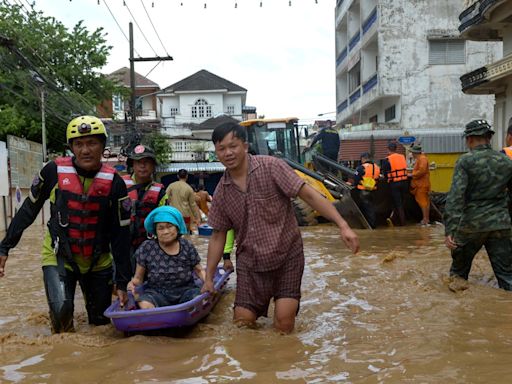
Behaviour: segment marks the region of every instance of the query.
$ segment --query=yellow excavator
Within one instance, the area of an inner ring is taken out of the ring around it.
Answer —
[[[322,174],[315,171],[312,163],[308,163],[308,167],[304,166],[304,160],[300,148],[300,140],[298,118],[290,117],[291,118],[267,119],[254,119],[240,122],[240,124],[247,128],[248,140],[250,148],[250,152],[254,154],[276,156],[286,161],[305,182],[311,186],[327,199],[332,202],[351,227],[358,228],[371,228],[351,196],[352,186],[331,174]],[[320,217],[307,203],[298,198],[293,200],[297,220],[300,226],[315,225]]]

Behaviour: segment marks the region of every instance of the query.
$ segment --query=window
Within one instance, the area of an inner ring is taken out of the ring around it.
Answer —
[[[349,93],[353,92],[360,86],[361,82],[361,78],[360,61],[349,71]]]
[[[378,115],[375,115],[369,118],[369,120],[370,123],[374,123],[372,122],[377,123],[378,121]]]
[[[117,147],[117,146],[121,146],[123,143],[122,136],[118,135],[114,135],[113,138],[113,145]]]
[[[187,152],[191,150],[191,144],[190,142],[182,141],[178,141],[173,143],[173,150],[176,152]]]
[[[171,117],[175,117],[178,113],[178,108],[176,107],[170,107],[170,115]]]
[[[227,114],[230,115],[234,115],[235,113],[235,106],[233,105],[228,105],[227,108]]]
[[[392,105],[392,106],[386,109],[385,112],[385,122],[387,122],[391,120],[395,119],[396,116],[395,105]]]
[[[203,99],[198,99],[192,107],[192,109],[191,114],[193,118],[198,118],[211,117],[212,115],[212,110],[210,105],[208,105],[207,101]]]
[[[112,101],[113,105],[113,111],[117,112],[122,111],[123,111],[123,101],[121,95],[117,94],[118,95],[113,95]]]
[[[465,40],[457,39],[441,39],[439,40],[429,40],[429,64],[436,65],[465,64]]]

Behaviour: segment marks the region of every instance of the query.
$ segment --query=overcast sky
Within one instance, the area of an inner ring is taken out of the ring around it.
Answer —
[[[304,122],[325,118],[334,118],[334,112],[319,118],[318,114],[336,110],[335,99],[334,0],[291,0],[291,7],[288,0],[127,0],[123,7],[123,0],[99,0],[76,0],[35,0],[35,8],[71,27],[82,19],[90,30],[102,26],[107,34],[107,41],[113,48],[107,65],[101,72],[110,73],[124,66],[129,67],[129,43],[121,31],[128,37],[128,23],[134,21],[135,56],[149,57],[171,55],[175,61],[162,62],[152,72],[155,62],[135,63],[135,70],[164,88],[202,69],[207,70],[247,89],[247,105],[257,107],[258,114],[263,114],[267,117],[280,117],[297,116]],[[121,30],[110,13],[109,7],[119,23]],[[161,44],[151,24],[150,18],[158,34]],[[145,41],[144,34],[151,45]]]

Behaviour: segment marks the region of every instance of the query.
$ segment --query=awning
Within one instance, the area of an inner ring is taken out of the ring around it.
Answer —
[[[371,152],[373,139],[374,152],[380,154],[387,152],[387,142],[391,140],[396,140],[401,136],[411,136],[415,137],[417,143],[422,146],[424,151],[428,153],[461,153],[467,150],[463,136],[464,128],[434,128],[432,129],[383,130],[374,130],[350,132],[341,132],[340,136],[341,142],[340,158],[344,160],[349,160],[359,156],[358,152]],[[342,154],[345,149],[346,154]],[[347,156],[352,157],[348,159]]]
[[[219,172],[223,172],[225,169],[221,162],[182,162],[184,163],[179,163],[163,164],[157,167],[157,172],[162,173],[177,173],[181,169],[186,169],[189,173],[202,172],[212,173]]]

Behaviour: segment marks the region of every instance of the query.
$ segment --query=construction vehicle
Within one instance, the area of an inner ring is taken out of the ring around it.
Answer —
[[[298,118],[292,117],[279,119],[254,119],[240,122],[240,124],[247,128],[249,151],[254,154],[276,156],[286,161],[305,182],[316,190],[333,204],[352,228],[371,228],[351,196],[352,186],[341,179],[330,174],[321,174],[302,165],[304,160],[300,148],[300,140]],[[293,202],[297,220],[300,226],[315,225],[320,216],[309,205],[297,197]]]
[[[306,153],[301,153],[300,146],[300,130],[297,117],[277,119],[256,119],[244,121],[239,124],[247,128],[248,140],[251,152],[255,154],[276,156],[286,161],[305,182],[311,186],[327,199],[331,201],[350,226],[356,228],[371,228],[358,207],[360,203],[359,196],[356,188],[346,181],[354,178],[355,170],[333,161],[326,157],[313,151]],[[378,225],[386,224],[388,218],[392,217],[393,207],[388,183],[380,182],[378,188],[375,192],[374,200],[377,220]],[[297,220],[300,226],[314,225],[320,217],[307,203],[298,198],[293,200]],[[415,223],[421,219],[421,211],[411,194],[404,200],[404,206],[407,218]],[[442,214],[433,202],[431,202],[431,220],[442,221]]]

